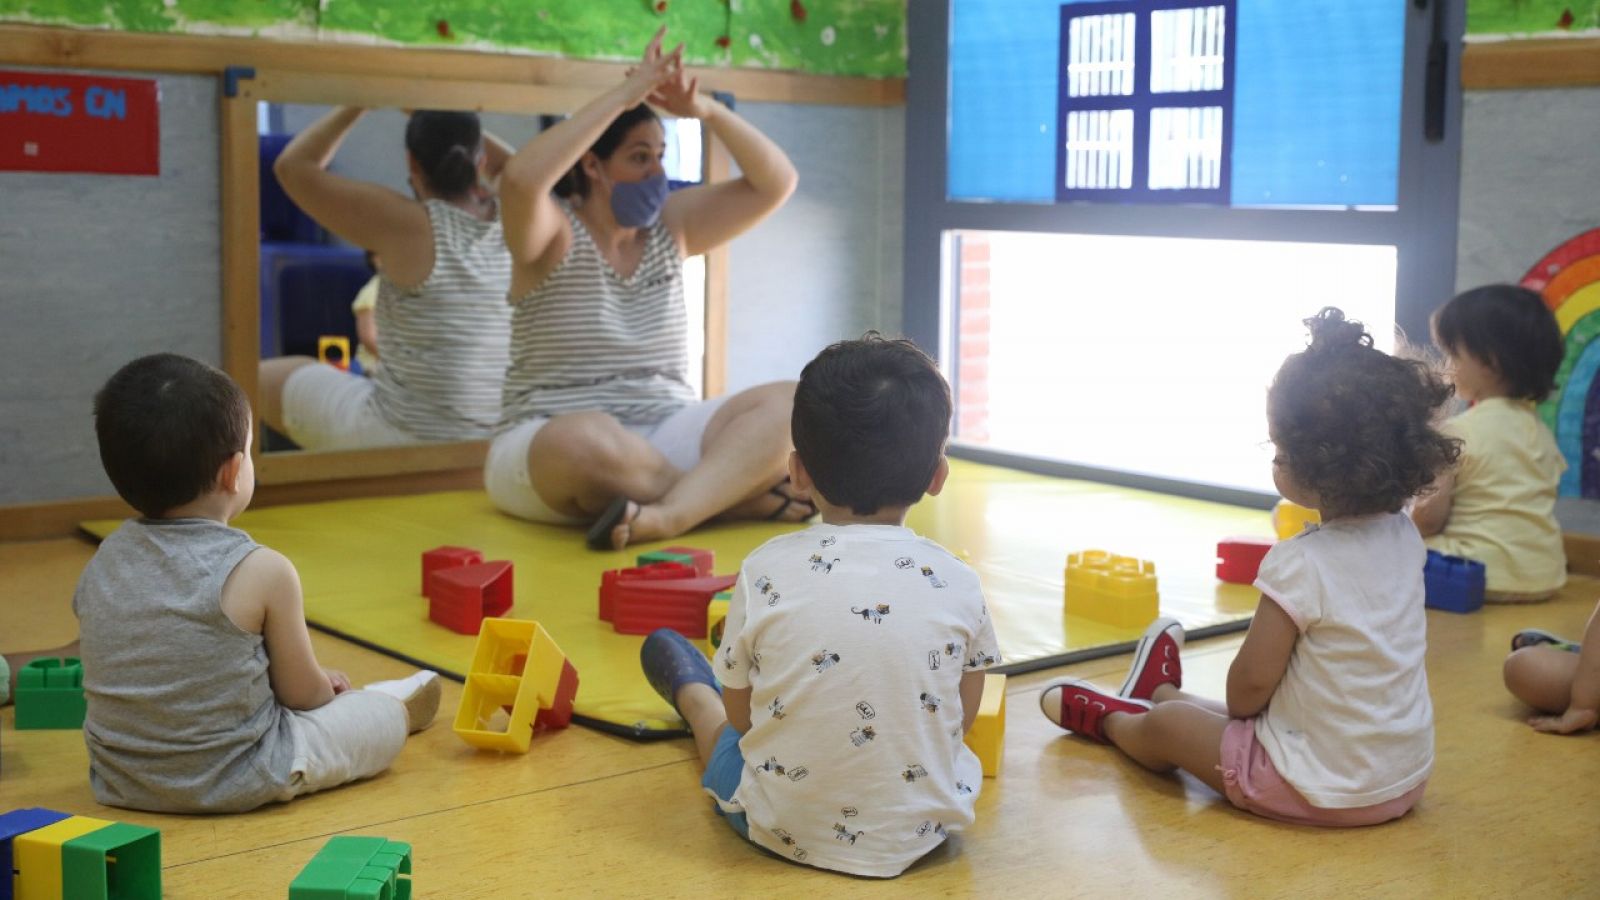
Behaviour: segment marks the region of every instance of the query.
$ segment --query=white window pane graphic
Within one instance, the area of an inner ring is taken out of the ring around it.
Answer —
[[[1128,189],[1132,186],[1134,114],[1132,110],[1087,110],[1069,112],[1065,123],[1066,145],[1065,187],[1069,189]]]
[[[1134,91],[1136,16],[1132,13],[1081,17],[1070,19],[1068,49],[1068,96],[1074,97],[1131,95]]]
[[[1148,186],[1150,190],[1173,189],[1215,189],[1221,186],[1224,114],[1221,107],[1158,108],[1151,110],[1151,122],[1148,173]]]
[[[1156,93],[1220,90],[1224,87],[1225,7],[1211,6],[1185,9],[1159,10],[1151,12],[1150,91]]]

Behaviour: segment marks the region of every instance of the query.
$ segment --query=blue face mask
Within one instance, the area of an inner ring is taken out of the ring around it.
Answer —
[[[659,218],[669,193],[669,183],[665,173],[636,182],[619,182],[612,185],[610,204],[614,215],[619,225],[630,228],[648,227],[654,225]]]

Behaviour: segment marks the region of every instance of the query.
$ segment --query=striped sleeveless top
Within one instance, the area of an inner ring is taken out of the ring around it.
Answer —
[[[540,285],[521,298],[512,298],[511,363],[505,381],[500,427],[507,428],[534,417],[582,411],[602,411],[627,424],[651,424],[700,399],[688,384],[687,329],[680,248],[670,231],[659,222],[650,229],[640,263],[631,277],[623,279],[604,258],[589,232],[567,203],[558,203],[569,221],[573,237],[565,258]]]
[[[381,364],[373,377],[374,389],[370,402],[385,421],[421,440],[479,439],[491,435],[499,416],[501,386],[509,359],[509,313],[504,300],[510,284],[511,262],[498,215],[486,222],[442,200],[430,199],[424,203],[432,226],[435,259],[432,273],[418,286],[405,290],[381,277],[375,310]]]

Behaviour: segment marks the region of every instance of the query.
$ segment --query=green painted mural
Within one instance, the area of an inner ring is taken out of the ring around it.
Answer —
[[[524,51],[592,59],[628,59],[636,55],[658,26],[668,25],[670,42],[684,42],[686,59],[695,64],[798,70],[817,74],[898,77],[906,74],[905,0],[526,0],[513,4],[499,0],[139,0],[0,0],[0,21],[95,27],[144,32],[213,33],[336,41],[371,41],[437,47]]]
[[[1600,1],[1574,2],[1570,0],[1468,0],[1468,33],[1475,35],[1500,34],[1546,34],[1562,31],[1578,32],[1600,28]]]

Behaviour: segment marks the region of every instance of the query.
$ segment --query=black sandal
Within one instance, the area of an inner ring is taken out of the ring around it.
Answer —
[[[809,510],[806,516],[796,521],[804,521],[814,517],[818,514],[819,510],[812,501],[793,497],[781,490],[786,485],[792,484],[790,479],[786,478],[782,482],[770,489],[768,493],[781,498],[784,502],[775,510],[764,519],[768,521],[780,521],[789,508],[794,505],[799,505]]]
[[[613,500],[589,528],[585,538],[586,545],[590,550],[605,551],[612,551],[616,550],[612,543],[612,531],[624,521],[631,501],[626,496],[619,496]]]

